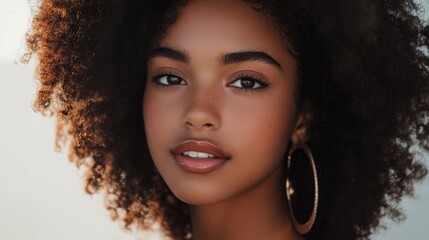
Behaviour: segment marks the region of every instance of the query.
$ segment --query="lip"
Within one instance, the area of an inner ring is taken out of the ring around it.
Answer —
[[[182,142],[172,151],[177,165],[186,171],[194,173],[205,173],[210,172],[222,166],[226,161],[230,159],[230,156],[222,151],[222,149],[209,141],[188,139]],[[183,155],[183,153],[188,151],[192,151],[208,153],[215,156],[212,158],[192,158],[188,156]]]

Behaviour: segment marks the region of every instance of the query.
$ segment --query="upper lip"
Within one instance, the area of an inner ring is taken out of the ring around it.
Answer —
[[[231,157],[225,153],[224,153],[222,149],[216,145],[208,141],[202,140],[188,139],[178,144],[174,150],[171,152],[175,155],[179,155],[185,153],[183,152],[191,151],[202,152],[214,155],[216,159],[217,158],[229,159]]]

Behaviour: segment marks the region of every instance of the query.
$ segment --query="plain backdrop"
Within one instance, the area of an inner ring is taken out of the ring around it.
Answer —
[[[36,1],[16,0],[0,0],[0,239],[9,240],[73,240],[77,239],[86,240],[104,239],[109,240],[150,239],[160,239],[156,233],[143,233],[139,231],[124,231],[118,223],[110,220],[109,213],[104,208],[102,195],[89,196],[84,192],[82,173],[67,160],[67,154],[54,152],[54,119],[42,116],[34,112],[31,107],[38,84],[34,78],[35,63],[25,65],[18,62],[24,50],[24,36],[31,20],[31,6]],[[423,240],[429,239],[429,182],[426,178],[425,183],[417,184],[416,199],[405,198],[401,206],[409,217],[399,225],[385,220],[388,229],[377,234],[371,239],[380,240],[400,240],[404,239]],[[425,7],[429,10],[429,0],[421,0]],[[425,13],[424,17],[429,20],[429,14]]]

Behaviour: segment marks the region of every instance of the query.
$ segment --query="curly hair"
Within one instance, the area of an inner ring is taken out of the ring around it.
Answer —
[[[381,224],[381,219],[386,216],[399,220],[404,215],[395,207],[404,195],[412,195],[414,182],[422,179],[428,172],[417,153],[429,150],[429,27],[419,18],[422,8],[411,0],[333,0],[329,1],[303,0],[246,0],[255,10],[270,17],[278,26],[290,51],[297,61],[299,78],[298,100],[310,102],[314,117],[308,144],[312,150],[318,167],[320,195],[319,212],[315,227],[306,237],[310,239],[367,239]],[[57,145],[59,149],[70,146],[70,160],[87,168],[86,189],[91,194],[103,189],[106,194],[106,204],[114,219],[119,219],[127,226],[135,224],[144,229],[151,228],[155,223],[159,223],[165,235],[175,239],[189,238],[191,230],[188,206],[176,198],[168,188],[153,165],[146,142],[143,119],[142,102],[145,85],[147,58],[150,47],[162,38],[168,27],[178,18],[178,9],[186,5],[187,1],[75,0],[42,0],[27,37],[28,57],[35,53],[38,57],[37,76],[41,83],[34,106],[37,111],[57,117]]]

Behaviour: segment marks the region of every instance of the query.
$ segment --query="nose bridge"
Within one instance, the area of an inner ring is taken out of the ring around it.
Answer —
[[[221,106],[221,94],[219,90],[215,86],[211,85],[207,85],[203,86],[197,86],[193,87],[189,93],[187,101],[187,105],[185,109],[185,123],[187,127],[198,128],[210,128],[215,129],[219,127],[221,122],[220,116]]]

